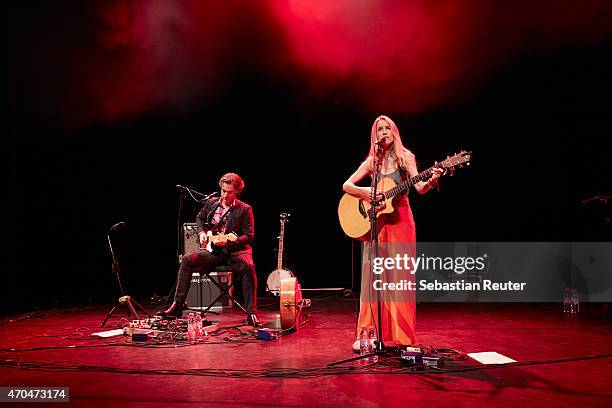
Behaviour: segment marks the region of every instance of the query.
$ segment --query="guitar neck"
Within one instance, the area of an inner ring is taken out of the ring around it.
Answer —
[[[212,242],[216,242],[226,240],[233,234],[223,234],[221,235],[214,235],[210,236],[209,240]]]
[[[431,177],[433,170],[435,166],[429,168],[413,177],[408,179],[394,187],[384,192],[385,198],[389,199],[393,197],[398,194],[402,193],[406,191],[411,187],[418,182],[423,181]]]
[[[283,261],[282,256],[283,258],[284,244],[284,223],[281,223],[281,229],[279,243],[278,252],[277,269],[282,269]]]

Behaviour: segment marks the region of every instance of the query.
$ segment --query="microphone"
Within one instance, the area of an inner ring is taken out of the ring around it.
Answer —
[[[379,155],[382,155],[383,153],[384,138],[382,138],[374,142],[375,146],[376,153]]]
[[[122,221],[117,223],[116,223],[110,227],[110,231],[116,231],[124,226],[125,226],[126,223]]]
[[[219,193],[215,191],[215,192],[209,194],[204,197],[199,201],[204,202],[213,197],[217,195]]]

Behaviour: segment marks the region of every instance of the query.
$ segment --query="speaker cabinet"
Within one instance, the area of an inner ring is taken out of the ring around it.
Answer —
[[[199,241],[196,223],[183,223],[183,255],[201,251],[199,244]]]
[[[211,303],[221,292],[217,286],[212,282],[208,276],[204,275],[201,280],[199,274],[193,273],[190,288],[187,297],[186,302],[189,308],[198,310],[202,310],[210,305]],[[225,289],[232,283],[232,272],[228,269],[227,271],[219,272],[211,272],[210,277],[220,284]],[[232,307],[232,303],[225,293],[209,310],[227,309]],[[229,291],[229,295],[233,296],[233,286]],[[200,306],[200,296],[201,295],[202,303]]]

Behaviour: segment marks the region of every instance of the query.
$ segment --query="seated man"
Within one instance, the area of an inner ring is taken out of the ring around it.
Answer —
[[[221,177],[219,184],[221,191],[221,197],[205,200],[203,207],[197,216],[197,225],[201,246],[205,247],[209,239],[207,232],[212,230],[217,234],[236,234],[231,239],[212,242],[208,250],[196,252],[184,256],[181,260],[177,278],[176,291],[173,304],[166,310],[160,313],[164,315],[181,317],[193,273],[207,273],[217,266],[222,265],[229,265],[237,278],[241,277],[245,307],[248,314],[247,323],[253,326],[259,326],[256,314],[257,277],[253,261],[251,244],[254,238],[254,218],[251,206],[237,199],[244,187],[244,182],[240,176],[234,173],[228,173]]]

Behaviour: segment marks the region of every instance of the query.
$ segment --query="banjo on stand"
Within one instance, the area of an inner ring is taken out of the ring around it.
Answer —
[[[272,271],[268,277],[266,286],[266,290],[276,296],[280,295],[282,279],[290,278],[296,276],[290,270],[283,268],[284,237],[285,225],[290,216],[290,214],[284,212],[280,214],[280,231],[278,251],[277,266],[276,270]]]
[[[301,285],[299,283],[293,272],[283,267],[284,237],[284,226],[290,215],[287,213],[280,213],[280,219],[281,227],[279,241],[277,267],[268,277],[266,290],[276,296],[280,296],[280,318],[281,328],[283,331],[298,330],[302,307],[307,307],[311,305],[310,299],[302,299]]]

